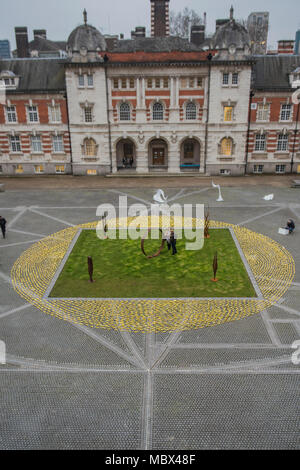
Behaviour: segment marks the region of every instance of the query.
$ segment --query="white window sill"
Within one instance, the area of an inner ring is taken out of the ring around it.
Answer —
[[[282,123],[292,123],[293,122],[292,119],[284,120],[279,119],[279,122]]]
[[[57,125],[58,124],[62,124],[62,121],[49,121],[49,124]]]
[[[6,121],[6,124],[9,125],[18,125],[19,124],[18,121]]]
[[[9,155],[14,156],[23,156],[23,152],[21,151],[17,151],[15,152],[11,151]]]
[[[66,155],[66,152],[62,151],[52,151],[52,154],[57,155]]]

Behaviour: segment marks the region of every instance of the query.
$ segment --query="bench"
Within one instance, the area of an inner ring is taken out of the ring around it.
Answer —
[[[182,164],[181,163],[180,168],[200,168],[200,165],[198,164]]]
[[[5,191],[5,187],[4,184],[0,184],[0,192],[4,192]]]
[[[293,180],[292,184],[292,188],[300,188],[300,180]]]

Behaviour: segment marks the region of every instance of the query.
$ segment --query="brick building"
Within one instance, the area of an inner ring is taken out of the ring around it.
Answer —
[[[292,85],[299,75],[300,57],[291,55],[251,56],[251,43],[247,30],[234,20],[231,8],[230,18],[217,28],[215,35],[199,46],[184,39],[170,36],[167,29],[154,28],[152,38],[136,34],[129,40],[115,40],[109,49],[105,37],[95,28],[87,24],[86,13],[84,23],[71,33],[67,42],[68,59],[29,59],[0,61],[0,77],[6,86],[6,98],[0,107],[0,169],[3,174],[44,173],[104,174],[121,172],[140,173],[166,172],[173,174],[188,172],[215,175],[274,172],[283,173],[291,170],[300,172],[299,134],[296,121],[299,116],[299,107],[291,103]],[[166,19],[168,16],[168,1],[162,1]]]

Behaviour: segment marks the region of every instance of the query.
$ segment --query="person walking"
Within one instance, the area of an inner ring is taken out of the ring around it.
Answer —
[[[6,230],[6,219],[4,217],[0,216],[0,225],[3,237],[5,240]]]

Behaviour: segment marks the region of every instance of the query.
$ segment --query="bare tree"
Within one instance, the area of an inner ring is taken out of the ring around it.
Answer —
[[[186,7],[182,11],[177,13],[171,10],[170,17],[170,31],[171,35],[183,37],[188,38],[189,36],[190,26],[203,24],[203,19],[193,10]]]

